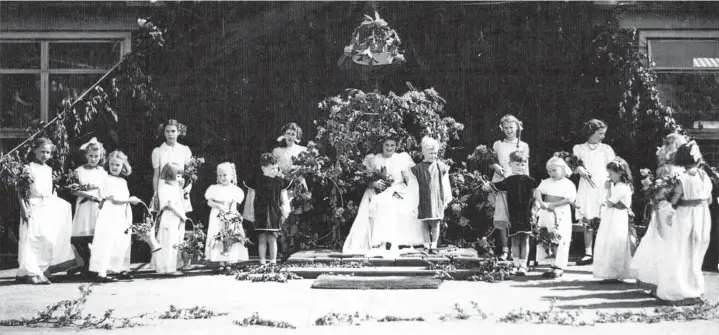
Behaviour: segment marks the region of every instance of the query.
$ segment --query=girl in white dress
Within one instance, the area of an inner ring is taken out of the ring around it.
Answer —
[[[633,181],[631,172],[626,161],[618,157],[606,166],[610,180],[605,186],[607,188],[606,205],[597,234],[593,267],[593,277],[609,282],[621,281],[630,277],[631,248],[632,242],[629,228],[629,216],[631,212],[631,204],[633,189]]]
[[[160,207],[165,209],[160,218],[159,226],[159,230],[157,234],[157,239],[162,249],[152,254],[152,267],[158,273],[178,276],[183,274],[178,269],[180,255],[179,250],[174,246],[181,243],[184,239],[184,224],[187,220],[183,204],[183,199],[181,187],[182,183],[182,171],[180,166],[174,162],[170,162],[163,167],[161,175],[162,182],[158,185],[158,196]]]
[[[649,224],[646,232],[637,248],[630,265],[631,278],[636,278],[640,287],[649,290],[650,294],[655,295],[658,275],[659,253],[662,246],[659,228],[666,227],[676,212],[670,202],[673,195],[673,189],[661,188],[656,192],[652,207],[652,211]],[[674,155],[678,147],[687,142],[685,137],[679,134],[671,134],[666,136],[663,146],[657,151],[658,167],[656,173],[656,180],[683,173],[683,167],[674,165]]]
[[[75,169],[74,174],[79,184],[83,186],[87,186],[88,191],[80,191],[73,193],[77,197],[75,209],[75,214],[73,218],[73,237],[86,237],[83,239],[77,239],[73,244],[76,254],[76,262],[78,266],[74,272],[78,271],[83,267],[86,271],[89,264],[90,256],[89,243],[94,233],[100,203],[99,194],[99,186],[103,184],[108,175],[103,166],[105,163],[105,150],[102,143],[98,142],[96,138],[92,138],[91,140],[80,147],[80,150],[85,152],[86,164]]]
[[[306,147],[299,144],[302,137],[302,130],[300,126],[293,122],[283,125],[282,130],[282,135],[276,139],[280,146],[273,149],[272,153],[277,159],[280,171],[283,175],[287,175],[293,168],[293,159],[308,149]],[[302,202],[297,202],[299,195],[288,189],[289,200],[292,205],[292,211],[283,226],[283,233],[280,237],[283,251],[287,252],[294,249],[294,236],[298,231],[298,226],[300,219],[299,215],[309,210],[309,204]],[[304,178],[294,182],[299,182],[303,191],[307,191],[308,187]]]
[[[157,194],[161,179],[161,172],[165,165],[172,162],[178,165],[183,172],[186,165],[192,158],[192,153],[190,148],[178,142],[178,138],[186,136],[187,128],[184,124],[178,122],[177,120],[172,119],[160,126],[160,131],[163,133],[165,140],[162,145],[156,148],[152,152],[152,165],[154,170],[153,183],[155,194]],[[186,212],[192,212],[192,207],[189,198],[185,199],[184,194],[189,194],[192,184],[189,184],[183,191],[183,205]],[[161,209],[162,205],[161,205],[153,209],[157,210]]]
[[[51,157],[54,146],[48,138],[36,138],[33,143],[33,149],[31,153],[31,162],[26,166],[32,178],[32,182],[27,200],[20,195],[21,218],[19,233],[18,259],[19,267],[16,274],[18,282],[34,284],[50,284],[48,277],[51,265],[56,271],[63,267],[70,267],[74,262],[74,256],[70,242],[72,223],[71,205],[55,195],[53,188],[52,169],[46,163]]]
[[[535,199],[541,208],[538,214],[538,227],[546,227],[548,231],[558,233],[561,237],[554,253],[555,257],[551,265],[551,269],[542,275],[547,278],[557,278],[563,276],[563,270],[567,267],[572,229],[571,210],[570,206],[576,199],[576,189],[574,185],[567,177],[571,175],[571,170],[565,161],[558,157],[553,157],[545,164],[550,178],[542,180],[535,192]],[[537,262],[543,262],[550,258],[543,246],[537,245]]]
[[[235,243],[227,253],[223,255],[223,247],[221,241],[215,240],[215,236],[219,233],[222,223],[217,214],[230,211],[238,214],[238,207],[244,199],[244,192],[237,185],[237,180],[235,164],[227,162],[217,165],[217,184],[209,186],[205,194],[208,205],[212,208],[210,213],[205,250],[206,259],[212,262],[219,262],[219,271],[223,271],[228,263],[236,263],[240,261],[247,261],[249,258],[247,248],[240,243]]]
[[[115,282],[119,279],[129,278],[121,273],[128,271],[125,267],[125,258],[131,246],[131,234],[125,232],[132,224],[133,215],[129,204],[139,204],[141,200],[134,196],[130,196],[126,181],[123,177],[130,175],[131,167],[125,154],[119,151],[114,151],[108,157],[108,168],[110,174],[100,188],[100,195],[104,201],[97,218],[97,224],[92,245],[92,254],[89,267],[90,271],[97,273],[96,281],[102,283]],[[112,272],[116,276],[109,277],[107,272]]]
[[[493,150],[497,153],[498,163],[490,166],[495,172],[492,179],[492,183],[501,181],[511,175],[512,171],[510,167],[510,154],[515,151],[522,151],[529,158],[529,145],[525,142],[521,141],[521,132],[523,128],[522,122],[518,120],[515,116],[507,114],[501,118],[499,127],[505,135],[505,139],[497,141],[493,144]],[[499,243],[502,251],[500,259],[505,260],[508,258],[509,248],[509,223],[510,225],[506,192],[499,192],[495,195],[492,193],[490,201],[494,201],[494,211],[493,224],[499,235]],[[529,175],[529,169],[526,169],[524,174]]]
[[[684,166],[686,170],[680,177],[671,202],[678,208],[674,219],[661,229],[662,233],[663,244],[661,249],[657,290],[657,295],[660,299],[673,302],[699,302],[705,290],[702,269],[702,263],[710,241],[711,222],[709,206],[712,200],[712,184],[708,175],[697,165],[703,160],[697,144],[693,141],[679,147],[675,156],[675,164]]]
[[[406,152],[396,153],[397,139],[393,138],[387,138],[382,143],[382,153],[377,155],[371,154],[366,157],[363,163],[368,170],[375,171],[383,171],[395,181],[390,186],[383,180],[375,180],[368,186],[360,203],[357,214],[343,248],[343,253],[364,253],[381,246],[386,248],[388,243],[393,251],[398,251],[398,245],[404,245],[411,246],[424,244],[424,237],[422,228],[417,219],[417,202],[411,199],[415,196],[409,193],[402,173],[415,165],[411,157]],[[395,192],[401,196],[395,196]]]
[[[607,131],[607,126],[602,120],[592,119],[585,123],[582,130],[587,139],[586,143],[575,145],[572,153],[584,162],[584,167],[578,167],[575,172],[581,177],[578,185],[576,205],[582,210],[577,212],[577,219],[581,220],[585,215],[587,220],[595,218],[601,218],[601,206],[606,198],[606,190],[603,186],[608,178],[606,167],[615,157],[614,150],[608,145],[601,143],[604,139]],[[592,263],[594,231],[586,229],[584,235],[585,256],[576,265],[588,265]]]

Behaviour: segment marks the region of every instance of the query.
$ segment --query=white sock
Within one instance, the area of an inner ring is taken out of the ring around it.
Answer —
[[[592,248],[585,248],[585,255],[588,256],[592,256]]]
[[[431,244],[431,248],[434,249],[438,248],[437,247],[437,243],[436,242],[432,242]]]

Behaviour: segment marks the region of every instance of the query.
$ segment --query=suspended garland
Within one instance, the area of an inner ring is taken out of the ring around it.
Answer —
[[[341,67],[348,67],[350,58],[355,63],[362,65],[371,66],[395,64],[404,62],[405,58],[400,49],[401,41],[398,35],[394,29],[390,28],[387,22],[380,18],[379,14],[375,11],[375,18],[365,14],[365,19],[355,30],[353,34],[353,38],[349,45],[344,48],[344,53],[337,64]]]

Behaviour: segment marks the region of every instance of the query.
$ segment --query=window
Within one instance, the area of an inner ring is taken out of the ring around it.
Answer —
[[[47,121],[54,114],[64,98],[76,98],[118,62],[124,54],[130,51],[130,32],[64,33],[60,32],[42,33],[20,32],[0,32],[0,138],[20,138],[26,135],[24,130],[38,121]]]
[[[648,48],[649,56],[653,60],[657,73],[657,85],[660,99],[667,105],[673,108],[675,112],[675,118],[686,128],[719,128],[719,31],[646,31],[640,33],[640,37],[645,41]]]

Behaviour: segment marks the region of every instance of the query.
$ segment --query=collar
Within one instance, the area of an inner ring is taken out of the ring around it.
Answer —
[[[88,170],[100,169],[102,167],[99,164],[93,167],[88,164],[83,164],[83,167]]]

